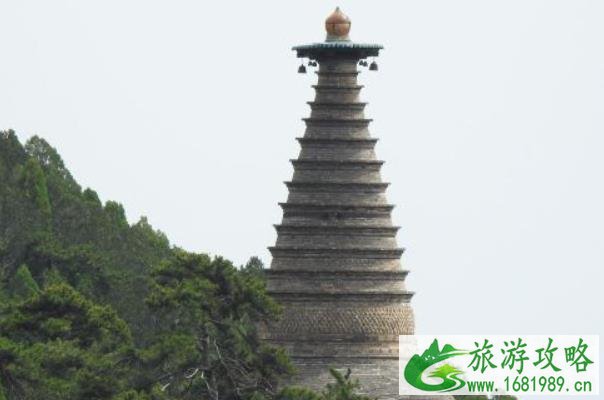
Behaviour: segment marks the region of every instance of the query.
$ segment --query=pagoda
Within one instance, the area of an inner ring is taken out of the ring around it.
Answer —
[[[268,292],[284,307],[282,318],[267,329],[266,340],[287,349],[298,371],[292,383],[320,390],[330,381],[329,368],[351,369],[353,378],[360,379],[361,391],[381,399],[398,398],[398,335],[414,334],[413,312],[410,303],[412,295],[405,287],[406,270],[402,269],[400,259],[403,252],[396,240],[397,226],[393,226],[391,219],[392,204],[388,203],[385,194],[388,184],[382,181],[380,171],[383,162],[377,159],[374,150],[377,140],[370,135],[368,128],[371,121],[363,115],[366,104],[359,97],[362,86],[357,83],[358,69],[378,70],[374,59],[383,47],[378,44],[355,43],[349,39],[351,22],[338,8],[327,18],[325,25],[327,36],[326,41],[293,47],[299,58],[308,60],[299,67],[299,73],[316,66],[318,79],[314,101],[309,102],[311,114],[304,120],[306,127],[303,137],[298,138],[301,148],[298,158],[291,161],[294,168],[293,179],[286,183],[289,193],[286,203],[279,204],[283,210],[282,224],[276,225],[278,235],[275,246],[269,248],[273,258],[268,274]]]

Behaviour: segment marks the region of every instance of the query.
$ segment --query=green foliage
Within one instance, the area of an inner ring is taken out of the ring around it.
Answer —
[[[252,256],[245,265],[241,267],[241,271],[246,274],[256,275],[257,276],[261,276],[264,272],[264,264],[258,257],[254,256]]]
[[[51,285],[28,300],[14,304],[4,312],[0,321],[0,384],[9,399],[53,400],[86,399],[108,399],[117,394],[125,386],[127,374],[122,361],[131,353],[132,340],[127,324],[108,306],[97,305],[84,298],[67,284]]]
[[[177,400],[200,399],[227,400],[367,400],[355,393],[359,385],[348,376],[332,371],[335,382],[320,393],[298,388],[287,388],[275,394],[279,379],[293,371],[284,350],[271,347],[260,340],[259,329],[278,316],[280,308],[267,294],[262,262],[254,257],[239,269],[223,258],[191,253],[172,248],[165,235],[153,229],[145,217],[129,225],[123,206],[113,201],[101,202],[97,193],[90,189],[82,190],[67,169],[57,151],[41,138],[33,137],[22,147],[13,131],[0,131],[0,400]]]
[[[45,283],[44,275],[54,270],[65,281],[83,293],[90,296],[99,296],[109,291],[107,273],[104,267],[108,262],[94,246],[89,244],[83,245],[65,246],[56,241],[51,235],[42,236],[31,242],[27,252],[25,261],[30,265],[34,266],[33,273],[36,279]]]
[[[0,159],[2,162],[3,167],[0,171],[7,171],[8,166],[22,164],[26,159],[26,154],[24,149],[13,130],[6,131],[0,131],[0,143],[2,144],[0,147]]]
[[[323,393],[323,398],[326,400],[370,400],[370,398],[356,393],[359,387],[359,381],[351,379],[351,372],[350,368],[345,375],[334,369],[331,369],[330,372],[336,383],[329,383]]]
[[[275,400],[324,400],[324,397],[318,393],[306,388],[296,387],[286,387],[277,394]]]
[[[22,171],[22,179],[24,187],[24,191],[27,198],[34,202],[37,209],[46,223],[48,222],[51,214],[51,209],[46,180],[44,173],[38,162],[33,157],[27,160]]]
[[[289,387],[282,390],[275,398],[275,400],[372,400],[372,398],[364,395],[358,394],[359,384],[358,380],[351,378],[351,371],[350,369],[344,374],[335,369],[330,369],[330,372],[335,382],[327,384],[326,388],[321,393],[317,393],[305,388],[293,387]]]
[[[126,229],[129,227],[128,222],[125,215],[125,211],[122,205],[116,202],[112,201],[108,201],[105,205],[105,212],[109,219],[111,223],[119,229]]]
[[[51,177],[61,180],[73,190],[79,191],[79,187],[64,164],[58,152],[43,139],[37,136],[34,136],[29,139],[25,146],[25,150],[28,155],[39,163]]]
[[[158,319],[161,329],[154,344],[141,353],[142,361],[155,373],[147,378],[152,382],[160,382],[166,393],[179,399],[215,398],[234,399],[258,399],[272,397],[275,384],[280,376],[291,371],[289,361],[282,350],[269,347],[260,340],[256,324],[274,319],[279,311],[277,304],[267,295],[264,281],[257,274],[240,272],[229,262],[219,257],[212,259],[206,255],[189,253],[176,249],[174,256],[153,271],[154,282],[148,299],[148,303]]]
[[[8,286],[8,294],[13,297],[18,299],[23,300],[27,299],[39,292],[39,286],[33,278],[28,267],[23,263],[17,270],[14,276],[11,280]]]
[[[66,282],[82,293],[98,302],[111,304],[130,325],[137,341],[143,343],[152,335],[153,327],[152,317],[144,302],[148,292],[151,269],[172,252],[166,236],[154,230],[144,218],[132,226],[128,225],[123,206],[116,202],[109,201],[103,206],[97,194],[91,189],[82,190],[67,169],[58,153],[44,139],[34,136],[22,147],[13,131],[0,132],[0,299],[7,297],[19,266],[23,264],[27,265],[35,282],[42,287],[50,282]]]

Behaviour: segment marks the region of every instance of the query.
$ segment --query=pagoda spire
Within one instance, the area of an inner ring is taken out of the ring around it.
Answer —
[[[266,341],[287,348],[299,372],[293,383],[321,389],[329,380],[328,367],[349,367],[355,377],[360,379],[363,391],[381,398],[390,398],[398,394],[398,335],[414,334],[413,312],[409,303],[412,295],[405,287],[406,271],[401,268],[400,258],[404,250],[396,242],[397,227],[391,221],[392,206],[386,199],[387,183],[382,181],[380,172],[383,162],[377,158],[374,150],[377,139],[371,136],[369,130],[370,121],[363,112],[367,103],[360,100],[362,86],[358,84],[359,67],[366,67],[368,58],[378,56],[382,45],[357,43],[349,39],[351,20],[337,8],[325,21],[326,41],[293,47],[298,57],[308,59],[311,65],[318,65],[315,100],[309,102],[310,116],[304,119],[306,127],[303,137],[298,138],[300,151],[297,159],[291,160],[294,170],[292,179],[286,183],[289,193],[286,202],[280,204],[283,210],[282,223],[275,226],[278,234],[275,246],[269,248],[273,256],[271,266],[267,271],[269,292],[285,308],[281,320],[269,326],[266,333]]]

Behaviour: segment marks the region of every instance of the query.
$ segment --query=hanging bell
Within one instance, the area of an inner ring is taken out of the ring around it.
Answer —
[[[298,69],[298,73],[303,74],[305,74],[307,72],[306,67],[302,64],[301,64]]]
[[[377,71],[378,69],[378,64],[374,61],[370,64],[369,69],[371,71]]]

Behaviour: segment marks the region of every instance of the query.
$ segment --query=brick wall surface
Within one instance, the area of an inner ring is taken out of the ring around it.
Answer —
[[[400,257],[403,250],[397,246],[396,235],[397,227],[392,226],[390,214],[393,206],[386,199],[387,184],[383,183],[380,174],[382,162],[376,158],[374,150],[376,139],[371,137],[368,127],[371,121],[364,116],[365,103],[360,101],[361,86],[357,82],[357,59],[334,57],[319,60],[318,82],[314,101],[310,102],[310,118],[305,119],[306,131],[299,140],[300,150],[298,158],[292,161],[294,172],[291,182],[287,183],[289,193],[286,203],[281,205],[284,211],[282,223],[277,226],[278,237],[275,246],[270,248],[273,258],[268,275],[268,291],[285,307],[281,320],[268,326],[263,334],[268,342],[286,347],[299,371],[291,382],[320,389],[330,380],[328,368],[332,366],[342,370],[351,368],[355,377],[361,380],[363,392],[384,399],[398,398],[398,335],[414,333],[413,311],[409,303],[412,294],[405,289],[406,272],[401,269]]]

